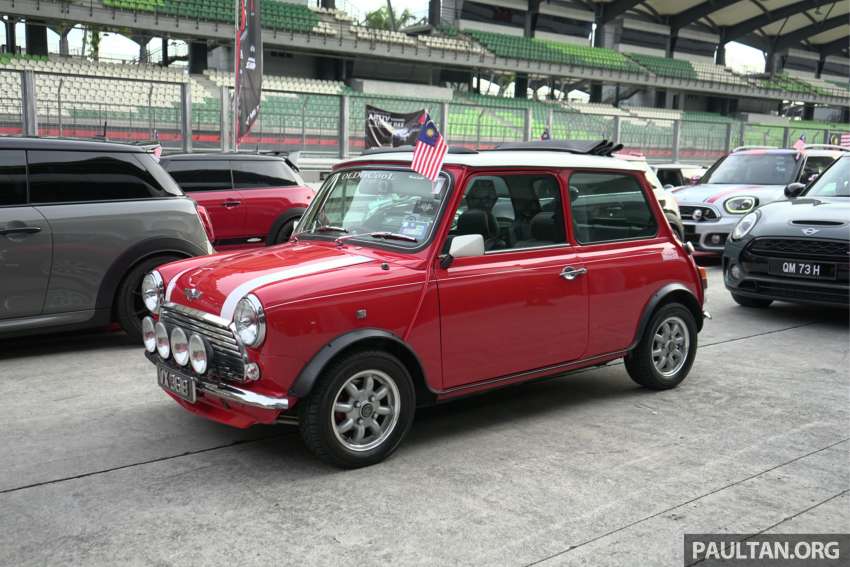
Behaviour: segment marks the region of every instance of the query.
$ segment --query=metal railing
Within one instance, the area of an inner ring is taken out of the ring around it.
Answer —
[[[553,139],[605,139],[621,141],[627,149],[644,153],[651,161],[682,161],[710,163],[740,144],[789,147],[803,135],[808,143],[836,143],[843,130],[831,130],[804,123],[785,125],[748,123],[719,117],[715,120],[663,119],[647,118],[613,109],[611,115],[583,113],[562,105],[494,99],[486,104],[460,98],[451,101],[394,98],[351,93],[336,95],[264,90],[259,117],[250,134],[242,140],[242,149],[297,151],[328,157],[344,157],[364,150],[366,104],[397,112],[429,111],[450,144],[476,148],[489,148],[503,142],[539,139],[545,129]],[[170,82],[123,77],[83,76],[40,71],[0,69],[0,134],[56,136],[75,138],[103,137],[117,141],[159,140],[167,150],[229,150],[231,137],[231,88],[221,87],[217,96],[191,97],[191,82]],[[115,102],[115,88],[127,95]]]

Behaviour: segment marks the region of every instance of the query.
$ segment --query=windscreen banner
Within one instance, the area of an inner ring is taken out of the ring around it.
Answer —
[[[263,68],[263,52],[260,16],[260,0],[237,0],[238,8],[238,21],[236,43],[236,70],[235,84],[236,108],[235,112],[236,120],[236,141],[238,145],[251,129],[259,114],[260,109]]]
[[[407,145],[415,145],[423,118],[427,114],[425,109],[410,113],[402,113],[386,111],[379,108],[367,105],[365,112],[365,138],[366,148],[389,147],[395,147]]]

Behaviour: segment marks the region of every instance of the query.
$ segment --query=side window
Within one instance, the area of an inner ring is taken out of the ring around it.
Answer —
[[[658,177],[662,185],[680,186],[684,184],[681,172],[676,169],[659,169],[657,172]]]
[[[283,187],[297,185],[295,176],[283,160],[246,160],[230,162],[233,172],[234,184],[237,189],[245,188]]]
[[[808,158],[802,171],[800,179],[801,183],[807,183],[811,181],[813,176],[819,176],[831,165],[834,160],[832,157],[826,156],[814,156]]]
[[[22,205],[27,202],[26,158],[24,150],[0,150],[0,206]]]
[[[454,218],[450,236],[470,234],[482,234],[485,242],[485,251],[495,251],[553,245],[567,243],[560,187],[555,177],[547,174],[521,174],[517,175],[485,175],[473,177],[468,183],[462,201]]]
[[[143,199],[167,194],[132,154],[65,151],[28,151],[30,194],[30,203],[51,203]]]
[[[587,172],[575,172],[570,176],[569,186],[572,216],[577,240],[582,244],[652,237],[657,233],[657,223],[641,186],[635,176],[621,173]]]
[[[219,162],[207,160],[190,161],[177,160],[163,162],[164,167],[184,192],[223,190],[232,190],[233,186],[231,176],[230,165],[228,161]]]

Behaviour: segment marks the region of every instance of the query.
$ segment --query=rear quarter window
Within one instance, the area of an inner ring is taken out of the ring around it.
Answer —
[[[29,173],[29,190],[30,202],[34,204],[148,199],[170,195],[144,166],[134,153],[110,153],[94,152],[29,150],[27,154]]]
[[[185,193],[201,191],[232,190],[233,186],[229,162],[225,160],[220,162],[209,160],[162,160],[162,164],[164,168]]]
[[[654,237],[657,233],[657,222],[637,177],[626,173],[596,172],[579,172],[572,173],[569,179],[569,189],[574,230],[579,243],[586,244]]]
[[[247,160],[245,161],[232,161],[231,166],[233,173],[234,186],[238,189],[294,186],[298,184],[296,176],[283,160]]]

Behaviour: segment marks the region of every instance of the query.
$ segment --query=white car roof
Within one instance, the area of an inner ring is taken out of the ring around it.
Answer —
[[[687,169],[705,169],[707,167],[695,164],[673,163],[665,163],[663,164],[652,164],[652,167],[660,169],[663,168],[671,168],[676,169],[680,168]]]
[[[644,166],[638,162],[631,163],[616,158],[588,155],[574,154],[562,151],[540,150],[506,150],[490,151],[485,150],[474,153],[450,153],[446,155],[444,163],[475,167],[540,167],[596,169],[612,169],[632,171],[644,171]],[[412,163],[413,152],[388,151],[387,153],[372,153],[341,162],[340,166],[348,166],[379,161],[383,162]]]

